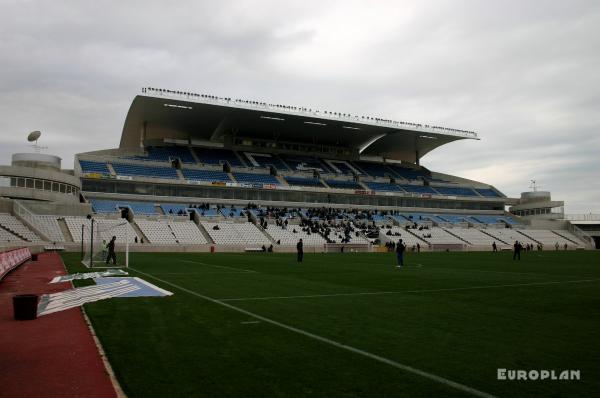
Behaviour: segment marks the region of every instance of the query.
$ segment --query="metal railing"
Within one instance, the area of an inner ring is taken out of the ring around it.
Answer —
[[[566,214],[564,215],[564,219],[570,221],[600,221],[600,214],[597,214],[590,213],[586,214]]]

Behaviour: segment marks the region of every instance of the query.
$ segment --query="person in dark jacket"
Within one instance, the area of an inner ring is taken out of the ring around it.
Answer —
[[[404,266],[403,255],[406,248],[401,238],[397,243],[396,247],[397,267],[400,268]]]
[[[297,244],[297,260],[300,264],[303,260],[303,243],[302,239],[300,239]]]
[[[109,263],[112,258],[113,264],[114,265],[116,265],[116,261],[115,246],[116,236],[113,236],[109,243],[107,244],[108,254],[106,258],[106,264],[110,264]]]
[[[517,257],[519,261],[521,258],[521,251],[523,247],[520,242],[516,241],[515,241],[514,245],[513,260],[517,259]]]

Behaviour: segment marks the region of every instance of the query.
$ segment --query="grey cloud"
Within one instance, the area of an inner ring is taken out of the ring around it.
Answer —
[[[463,1],[363,1],[239,1],[119,2],[106,0],[96,2],[56,1],[5,1],[0,3],[0,58],[3,64],[0,79],[0,157],[7,163],[11,152],[28,150],[24,135],[34,129],[44,130],[43,141],[71,167],[74,153],[117,146],[130,99],[145,85],[249,98],[475,130],[481,134],[482,141],[456,142],[424,156],[423,164],[433,170],[470,177],[475,176],[513,196],[527,189],[529,179],[536,178],[560,199],[566,199],[569,212],[600,211],[600,191],[594,174],[600,164],[596,154],[600,124],[600,52],[600,5],[592,1],[517,1],[495,2]]]

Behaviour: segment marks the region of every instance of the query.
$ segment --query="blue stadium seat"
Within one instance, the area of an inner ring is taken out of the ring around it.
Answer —
[[[436,191],[443,195],[454,196],[479,196],[472,190],[474,189],[463,187],[433,187]]]
[[[229,206],[227,206],[220,209],[221,214],[222,214],[226,217],[230,217],[234,218],[246,216],[244,211],[243,208],[234,206],[233,207]]]
[[[129,207],[135,214],[139,214],[152,215],[157,214],[154,204],[146,202],[115,201],[113,200],[104,200],[92,199],[91,201],[93,209],[97,213],[115,213],[121,211],[118,209]]]
[[[189,180],[200,181],[211,181],[226,182],[230,182],[231,180],[227,173],[221,171],[207,170],[183,169],[182,170],[185,179]]]
[[[216,148],[205,148],[195,147],[194,150],[195,154],[202,163],[218,165],[226,162],[233,167],[244,167],[243,163],[240,160],[237,156],[234,151],[228,149]]]
[[[441,215],[437,216],[450,223],[456,224],[457,223],[468,222],[468,216],[464,215],[446,214]]]
[[[317,187],[324,188],[324,186],[319,179],[315,178],[296,177],[292,176],[288,176],[284,177],[285,180],[289,185],[296,186]]]
[[[117,206],[117,202],[116,201],[108,200],[103,200],[91,199],[90,201],[94,212],[97,213],[116,213],[119,211]]]
[[[500,197],[500,196],[495,190],[491,189],[475,189],[479,194],[485,197]]]
[[[315,169],[321,172],[326,173],[330,173],[331,171],[323,162],[318,159],[306,156],[297,156],[289,155],[283,156],[282,157],[287,164],[292,170],[297,171]]]
[[[400,187],[408,192],[415,193],[433,194],[437,194],[437,192],[433,190],[430,186],[414,185],[400,185]]]
[[[359,190],[364,189],[361,185],[354,181],[342,180],[326,180],[325,182],[332,188],[350,189]]]
[[[409,180],[428,179],[429,177],[425,171],[421,170],[417,170],[410,168],[404,167],[394,164],[388,164],[387,166],[398,176]]]
[[[136,156],[131,158],[138,160],[142,160],[162,162],[167,162],[174,158],[178,158],[184,163],[192,164],[196,163],[196,162],[190,151],[188,147],[184,146],[167,146],[165,147],[153,147],[147,148],[147,156]]]
[[[359,161],[354,161],[354,165],[367,174],[374,177],[383,177],[392,175],[393,177],[394,173],[382,163],[375,163]]]
[[[105,175],[110,175],[110,172],[105,162],[98,162],[92,161],[80,160],[79,162],[83,173],[97,173]]]
[[[388,183],[374,182],[363,182],[368,188],[375,191],[394,192],[403,192],[403,190],[399,185],[395,184]]]
[[[341,174],[348,175],[354,175],[354,170],[349,166],[347,162],[333,160],[329,160],[329,162],[333,164],[340,172]],[[360,171],[356,170],[357,174],[362,174]],[[336,171],[330,170],[334,173]]]
[[[273,155],[267,156],[252,155],[252,158],[258,163],[259,167],[263,167],[268,168],[271,166],[278,170],[285,171],[289,170],[288,168],[276,155],[272,154]],[[248,159],[248,164],[253,166],[249,161]]]
[[[280,183],[274,176],[266,174],[242,173],[233,173],[234,178],[240,183],[259,184],[270,184],[281,185]]]
[[[212,207],[208,209],[195,208],[191,208],[187,210],[192,211],[193,211],[197,212],[199,216],[206,217],[215,217],[223,215],[218,211],[217,211],[216,207]]]
[[[179,178],[175,168],[169,167],[161,167],[136,165],[132,164],[118,163],[111,163],[117,175],[132,176],[137,176],[154,178],[177,179]]]

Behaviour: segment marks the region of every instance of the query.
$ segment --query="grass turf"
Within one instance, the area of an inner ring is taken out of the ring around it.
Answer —
[[[306,254],[304,264],[298,265],[293,254],[178,254],[132,253],[130,261],[133,269],[131,273],[175,293],[172,297],[111,299],[85,305],[87,312],[128,397],[251,396],[278,397],[327,397],[470,396],[465,392],[394,367],[255,318],[186,292],[153,277],[273,320],[498,396],[593,396],[600,390],[599,350],[600,332],[600,252],[558,252],[524,253],[521,262],[513,262],[510,253],[408,253],[408,268],[397,270],[392,254]],[[581,381],[497,381],[497,368],[532,370],[581,369]],[[81,271],[78,254],[63,255],[69,271]],[[377,293],[360,295],[344,295],[348,293]]]

